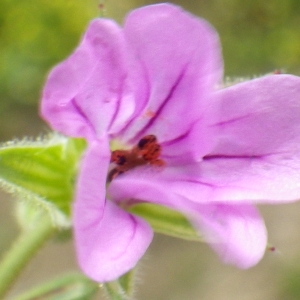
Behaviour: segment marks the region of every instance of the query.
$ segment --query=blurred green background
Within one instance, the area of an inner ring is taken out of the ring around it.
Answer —
[[[140,300],[187,299],[250,299],[300,299],[300,208],[299,203],[274,207],[262,207],[262,213],[266,220],[270,234],[270,240],[279,250],[274,253],[268,253],[262,262],[252,270],[243,271],[222,265],[206,245],[185,242],[170,238],[157,236],[141,264],[139,292],[136,297]],[[0,0],[0,140],[4,141],[17,137],[34,136],[47,132],[47,127],[38,116],[38,104],[43,83],[47,74],[52,66],[66,57],[74,49],[89,21],[99,15],[98,0]],[[258,76],[279,69],[284,72],[300,75],[300,0],[294,0],[184,0],[171,2],[180,5],[192,13],[208,20],[219,32],[222,44],[225,66],[225,76],[233,78]],[[76,266],[71,243],[60,245],[50,243],[27,270],[12,293],[22,290],[41,280],[49,278],[63,270],[76,270]],[[6,194],[1,194],[0,205],[0,252],[3,253],[17,233],[17,228],[14,224],[11,201]],[[104,0],[107,17],[114,19],[121,23],[127,12],[137,7],[162,1],[120,0]]]

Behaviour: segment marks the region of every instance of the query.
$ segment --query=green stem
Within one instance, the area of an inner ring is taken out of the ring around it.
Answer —
[[[25,300],[42,299],[46,300],[55,299],[66,299],[64,300],[73,299],[91,299],[96,294],[99,289],[99,284],[92,281],[80,274],[68,274],[58,278],[57,278],[32,289],[13,299],[16,300]]]
[[[42,217],[38,227],[33,230],[27,230],[22,233],[12,246],[10,250],[6,254],[3,258],[0,264],[0,299],[3,299],[5,295],[19,274],[26,265],[29,260],[34,256],[39,249],[44,243],[55,231],[55,229],[47,215]]]

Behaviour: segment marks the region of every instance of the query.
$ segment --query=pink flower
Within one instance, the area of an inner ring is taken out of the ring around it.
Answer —
[[[203,233],[224,262],[247,268],[257,263],[264,254],[267,239],[264,223],[253,203],[276,203],[296,200],[300,195],[300,100],[300,79],[294,76],[282,75],[268,76],[216,91],[222,76],[222,63],[217,33],[205,21],[196,18],[173,5],[159,4],[135,10],[127,18],[122,29],[111,20],[97,19],[91,22],[79,46],[71,56],[52,70],[45,86],[42,103],[42,115],[52,128],[68,136],[85,138],[88,142],[88,147],[81,163],[78,179],[74,207],[74,230],[79,264],[87,275],[97,281],[113,280],[133,268],[146,250],[152,239],[152,229],[144,220],[127,212],[121,208],[140,201],[164,205],[184,213],[198,230]],[[113,178],[106,189],[111,157],[109,142],[115,138],[132,148],[146,135],[155,135],[161,148],[159,159],[164,161],[164,167],[153,166],[139,158],[122,174]]]

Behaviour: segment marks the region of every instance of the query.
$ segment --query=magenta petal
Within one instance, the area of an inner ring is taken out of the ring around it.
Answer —
[[[172,189],[169,189],[170,181],[164,179],[160,172],[156,172],[150,169],[146,168],[136,168],[138,169],[126,173],[119,176],[113,180],[108,188],[108,193],[113,201],[117,203],[127,202],[127,200],[131,201],[132,200],[143,201],[155,203],[161,205],[167,206],[174,209],[180,210],[185,207],[185,199],[179,195],[179,196],[173,193]]]
[[[41,106],[41,110],[42,116],[51,124],[52,128],[69,136],[82,137],[101,136],[109,127],[114,120],[122,100],[126,99],[126,106],[122,105],[123,123],[126,118],[130,117],[134,110],[134,98],[124,94],[125,92],[130,93],[125,88],[126,83],[127,63],[127,55],[125,42],[123,36],[122,29],[115,23],[109,20],[101,19],[94,19],[90,24],[80,44],[73,54],[66,60],[54,68],[50,74],[45,86]]]
[[[105,186],[108,167],[110,160],[110,155],[107,140],[100,140],[92,143],[89,147],[82,162],[77,187],[76,200],[74,204],[74,230],[78,260],[80,266],[86,275],[95,280],[101,282],[113,280],[117,278],[134,267],[146,250],[151,241],[153,235],[152,230],[148,224],[140,218],[132,216],[110,202],[105,200],[106,187]]]
[[[218,157],[205,158],[200,162],[192,164],[160,167],[144,167],[137,168],[115,179],[112,183],[110,188],[114,187],[116,194],[120,184],[125,185],[119,188],[123,189],[134,182],[136,191],[128,190],[128,193],[135,192],[137,199],[149,200],[143,197],[153,194],[153,199],[165,199],[157,194],[158,190],[167,188],[169,194],[173,197],[174,207],[176,208],[177,199],[186,199],[196,204],[205,204],[223,202],[230,204],[249,203],[260,203],[285,202],[297,200],[300,196],[300,175],[298,171],[300,167],[289,167],[286,165],[273,165],[268,159],[262,160],[253,158],[241,157],[222,158]],[[150,188],[146,195],[143,187],[145,184]],[[133,197],[130,193],[127,198]],[[163,201],[158,203],[164,205]]]
[[[250,205],[237,205],[217,204],[199,205],[199,211],[200,218],[194,218],[193,221],[194,225],[200,229],[210,243],[211,247],[217,252],[224,263],[235,265],[241,268],[248,268],[254,266],[264,255],[267,244],[267,235],[265,225],[256,208]]]
[[[152,239],[153,235],[152,229],[143,219],[130,215],[109,201],[107,201],[102,216],[99,214],[97,219],[91,220],[89,227],[86,223],[80,230],[78,227],[76,233],[78,257],[80,266],[87,276],[98,282],[104,282],[116,279],[134,267],[144,254]]]
[[[214,150],[205,157],[201,166],[203,180],[214,187],[215,195],[214,199],[218,201],[230,199],[243,200],[255,200],[267,202],[291,201],[299,199],[300,195],[300,103],[299,99],[300,91],[300,77],[286,75],[273,75],[242,83],[222,90],[218,93],[221,107],[221,117],[219,122],[214,125],[220,132],[215,137],[218,143]]]
[[[162,149],[161,158],[166,162],[168,166],[172,166],[176,165],[181,166],[190,164],[194,164],[202,160],[203,156],[210,152],[213,148],[216,142],[215,138],[216,128],[212,126],[211,127],[207,126],[203,121],[203,119],[199,119],[190,126],[189,130],[185,133],[172,140],[160,142],[161,148]],[[211,121],[217,114],[217,110],[211,113],[215,106],[213,106],[207,110],[207,116],[210,116]]]
[[[146,106],[127,128],[122,138],[135,142],[145,134],[156,134],[159,141],[171,141],[187,134],[196,120],[201,120],[203,128],[214,115],[208,112],[212,104],[211,93],[220,80],[222,71],[222,65],[219,42],[217,34],[211,26],[203,20],[195,17],[185,12],[177,6],[166,4],[158,4],[135,10],[128,17],[124,26],[124,32],[130,48],[139,60],[146,74],[145,79],[148,85],[148,102]],[[208,132],[204,137],[209,137]],[[199,139],[203,138],[202,134]]]
[[[225,263],[232,264],[242,268],[247,268],[252,266],[258,262],[262,257],[264,253],[267,239],[266,230],[263,221],[254,207],[246,204],[242,205],[238,204],[230,205],[222,203],[201,204],[191,201],[178,193],[174,193],[169,182],[154,180],[149,180],[148,176],[140,172],[138,176],[124,174],[113,181],[109,189],[109,193],[114,201],[121,202],[127,199],[143,200],[152,203],[166,206],[179,211],[187,216],[195,227],[207,240]],[[201,198],[201,194],[194,193],[194,199]]]
[[[216,99],[220,108],[220,117],[217,123],[213,125],[219,129],[219,135],[215,137],[218,141],[217,147],[212,154],[237,155],[257,156],[270,155],[285,151],[287,152],[296,151],[297,139],[300,139],[299,131],[300,125],[300,103],[299,99],[300,91],[300,77],[289,75],[272,75],[234,85],[228,88],[222,89],[218,92]]]

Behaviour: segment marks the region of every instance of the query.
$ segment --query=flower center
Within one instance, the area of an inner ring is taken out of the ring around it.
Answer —
[[[120,175],[135,167],[144,165],[163,166],[165,164],[163,160],[159,159],[161,152],[161,147],[158,142],[156,136],[152,135],[147,135],[141,139],[136,146],[129,150],[115,150],[111,152],[111,163],[114,163],[116,165],[108,174],[107,178],[107,182],[111,182],[115,178]]]

